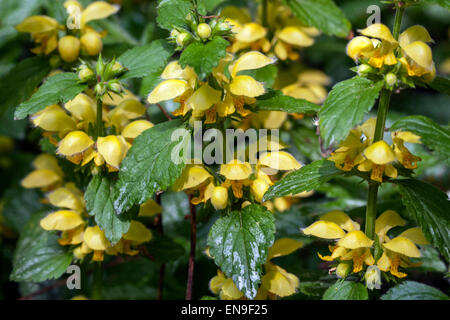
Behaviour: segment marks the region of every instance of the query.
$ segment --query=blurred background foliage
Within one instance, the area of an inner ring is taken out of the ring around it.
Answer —
[[[34,293],[33,298],[70,298],[83,292],[70,291],[57,280],[37,284],[10,282],[11,260],[18,236],[32,213],[46,209],[46,205],[41,203],[39,191],[22,189],[19,182],[31,169],[31,162],[35,156],[51,147],[47,140],[40,140],[39,132],[28,124],[27,120],[13,121],[13,110],[0,110],[0,299],[14,299]],[[189,221],[184,217],[190,213],[187,196],[183,193],[166,192],[162,195],[163,223],[167,237],[153,239],[159,243],[148,248],[152,257],[138,257],[126,260],[113,258],[105,262],[104,283],[104,299],[156,299],[160,264],[166,261],[164,299],[184,299],[189,247]],[[345,210],[360,223],[364,217],[367,186],[357,178],[351,179],[335,179],[324,185],[311,197],[283,212],[276,215],[277,237],[289,237],[304,241],[304,247],[293,254],[276,259],[276,263],[300,278],[300,291],[288,299],[320,299],[323,293],[337,279],[327,273],[327,264],[317,258],[316,251],[327,251],[326,243],[309,239],[302,236],[298,229],[313,222],[317,216],[332,209]],[[140,0],[113,0],[122,7],[119,13],[109,19],[96,22],[101,29],[107,30],[103,55],[107,58],[116,57],[131,47],[167,37],[169,33],[156,25],[156,1]],[[0,0],[0,78],[6,75],[16,63],[31,55],[29,50],[32,44],[27,33],[19,34],[14,27],[26,17],[36,14],[47,14],[64,23],[65,15],[61,0]],[[279,66],[280,74],[284,75],[311,68],[323,70],[335,83],[354,76],[350,69],[355,64],[345,53],[346,39],[321,35],[314,45],[301,51],[301,60],[295,68],[290,68],[282,62]],[[387,126],[403,115],[424,115],[445,126],[450,124],[450,96],[420,88],[413,92],[408,90],[393,95]],[[445,71],[444,62],[450,58],[450,12],[436,5],[426,5],[408,9],[403,21],[403,29],[416,23],[426,26],[435,42],[433,46],[433,57],[440,75],[448,76],[449,66]],[[195,272],[194,297],[212,296],[207,283],[216,273],[216,265],[204,254],[207,232],[217,217],[212,215],[210,208],[202,208],[199,213],[197,257]],[[301,162],[308,163],[322,157],[312,118],[299,120],[282,133],[282,139],[292,146],[291,150]],[[410,273],[409,279],[427,283],[448,292],[449,282],[445,275],[449,268],[434,248],[428,248],[423,250],[424,264]],[[426,180],[446,192],[450,191],[450,178],[448,167],[419,144],[412,151],[423,159],[416,171],[419,178]],[[365,26],[369,14],[365,11],[372,3],[381,6],[381,21],[389,26],[393,25],[394,13],[390,6],[374,0],[335,0],[351,22],[353,32]],[[401,213],[404,209],[398,199],[399,195],[390,184],[382,184],[378,210],[393,209]],[[141,81],[129,82],[129,88],[143,97],[152,89],[158,78],[152,75]],[[256,1],[232,0],[222,2],[221,6],[231,5],[244,6],[256,12]],[[159,110],[151,107],[148,111],[151,121],[157,123],[166,120]],[[83,281],[92,281],[91,274],[87,274]],[[80,0],[84,6],[90,0]],[[393,231],[399,233],[408,226]],[[170,111],[175,106],[165,105]]]

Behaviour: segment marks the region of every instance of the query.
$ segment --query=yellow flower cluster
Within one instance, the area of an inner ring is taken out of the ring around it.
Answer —
[[[404,167],[408,169],[413,169],[417,168],[417,162],[422,159],[414,155],[404,146],[404,142],[413,143],[420,143],[420,137],[410,132],[404,131],[396,131],[391,134],[393,145],[389,146],[385,141],[381,141],[373,142],[374,130],[375,130],[376,118],[369,118],[363,125],[351,130],[347,138],[339,144],[339,148],[334,151],[328,159],[335,162],[337,168],[345,171],[349,171],[356,167],[359,171],[366,172],[371,172],[371,179],[381,183],[383,180],[383,175],[393,178],[397,178],[397,169],[392,165],[396,160]]]
[[[389,66],[394,65],[400,62],[408,76],[421,77],[426,81],[430,81],[434,79],[436,71],[432,56],[432,49],[426,44],[433,42],[428,32],[423,26],[417,25],[411,27],[400,34],[398,41],[394,39],[388,27],[379,23],[373,24],[366,28],[358,31],[363,35],[354,38],[348,43],[346,51],[348,56],[357,61],[369,64],[371,66],[379,69],[385,65]],[[395,53],[398,48],[398,54]]]
[[[139,251],[135,249],[138,245],[150,241],[152,234],[140,221],[132,220],[129,229],[116,244],[111,244],[98,225],[90,226],[88,221],[89,217],[85,205],[84,194],[71,182],[64,183],[63,173],[57,162],[56,158],[48,154],[42,154],[35,159],[33,164],[36,169],[26,176],[22,181],[22,186],[26,188],[39,188],[47,192],[45,201],[60,210],[50,213],[40,221],[40,226],[47,231],[57,231],[62,233],[58,241],[61,246],[69,245],[74,246],[74,257],[80,260],[93,251],[92,261],[102,261],[105,253],[111,255],[123,254],[136,255]],[[141,205],[138,216],[147,217],[161,212],[161,207],[151,199]]]
[[[360,229],[360,225],[351,219],[348,215],[341,211],[332,211],[320,217],[320,220],[307,227],[302,230],[305,235],[312,235],[323,239],[336,240],[336,244],[328,247],[332,255],[324,256],[318,254],[321,259],[327,261],[334,261],[338,264],[335,269],[338,276],[343,277],[347,276],[350,270],[354,273],[360,273],[364,268],[364,266],[376,266],[380,270],[384,272],[389,272],[393,275],[399,278],[404,278],[407,274],[399,271],[399,267],[405,268],[421,265],[412,263],[408,258],[418,258],[422,255],[416,245],[424,245],[428,244],[421,230],[417,227],[408,229],[392,239],[387,234],[393,227],[404,226],[407,222],[402,219],[398,213],[392,210],[387,210],[376,219],[375,232],[379,240],[383,253],[376,261],[370,249],[374,247],[374,240],[369,239]]]
[[[110,4],[104,1],[95,1],[84,9],[78,1],[70,0],[64,3],[68,16],[68,22],[73,23],[73,30],[67,30],[53,18],[46,16],[32,16],[27,18],[15,28],[20,32],[25,32],[30,33],[33,40],[38,46],[30,51],[36,54],[41,54],[48,55],[57,49],[62,59],[66,62],[72,62],[76,61],[81,49],[84,54],[91,56],[97,55],[103,48],[102,38],[106,35],[104,32],[98,32],[87,24],[91,21],[102,19],[114,14],[119,10],[118,6]],[[59,30],[65,30],[68,34],[58,39],[58,34]],[[76,32],[80,36],[71,35]]]
[[[286,297],[295,294],[299,286],[299,281],[298,277],[271,262],[272,258],[288,255],[300,248],[303,244],[297,240],[286,238],[282,238],[277,240],[269,250],[267,260],[264,266],[265,272],[261,279],[261,285],[254,300],[276,299],[279,297]],[[219,294],[220,299],[225,300],[232,300],[245,299],[244,294],[237,288],[232,279],[225,276],[222,271],[218,270],[217,275],[210,280],[209,286],[211,291],[215,294]]]
[[[56,105],[49,106],[33,115],[31,119],[33,125],[39,127],[45,131],[44,136],[48,136],[51,142],[58,146],[57,153],[74,163],[84,166],[93,160],[96,166],[106,165],[109,171],[117,171],[134,139],[141,133],[154,125],[151,122],[141,118],[145,115],[146,109],[135,96],[129,92],[122,97],[114,95],[112,100],[105,96],[102,115],[104,115],[103,121],[105,126],[115,133],[104,137],[98,137],[95,142],[89,135],[90,128],[95,127],[97,112],[97,105],[94,98],[85,93],[81,93],[72,100],[62,106]]]

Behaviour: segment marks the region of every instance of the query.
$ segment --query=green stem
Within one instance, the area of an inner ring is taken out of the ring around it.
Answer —
[[[268,0],[263,0],[262,3],[262,23],[263,27],[267,27],[268,25],[268,18],[267,20],[268,14]]]
[[[97,108],[96,127],[96,139],[101,136],[103,135],[103,122],[102,117],[103,105],[102,100],[101,98],[97,98]]]
[[[372,181],[369,182],[368,198],[366,210],[365,230],[366,236],[374,240],[375,232],[376,206],[379,183]],[[373,142],[375,142],[383,140],[385,125],[390,103],[391,91],[387,89],[382,89],[380,96],[378,107],[376,124],[375,129]],[[395,39],[398,39],[403,15],[404,11],[404,7],[397,6],[394,24],[393,35]]]
[[[92,299],[95,300],[101,300],[102,298],[102,266],[101,262],[93,262],[95,263],[94,268],[94,280],[92,292]]]

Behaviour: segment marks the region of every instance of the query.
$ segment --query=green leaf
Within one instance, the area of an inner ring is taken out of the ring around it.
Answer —
[[[233,211],[229,215],[219,218],[211,228],[208,236],[207,243],[210,248],[210,253],[214,258],[216,265],[224,272],[226,276],[232,279],[236,285],[248,298],[253,299],[256,295],[261,278],[262,266],[266,261],[269,247],[273,245],[274,239],[275,227],[273,214],[262,206],[253,204],[246,207],[240,211]]]
[[[147,45],[139,47],[136,47],[127,51],[117,59],[119,62],[129,70],[122,76],[122,79],[137,78],[141,78],[147,76],[165,66],[168,60],[173,53],[173,47],[167,44],[166,40],[157,40]]]
[[[87,88],[87,85],[78,83],[79,79],[77,74],[65,72],[67,73],[61,73],[54,75],[47,79],[41,87],[33,94],[29,100],[23,103],[16,109],[15,116],[16,119],[22,119],[43,109],[47,106],[61,102],[64,103],[70,100]]]
[[[385,294],[381,296],[380,300],[447,300],[450,298],[445,294],[436,288],[414,281],[406,281],[394,287],[389,289]]]
[[[450,1],[446,0],[421,0],[422,4],[423,3],[434,5],[438,5],[442,7],[448,9],[446,10],[450,10]]]
[[[298,170],[290,173],[281,180],[272,185],[265,194],[262,201],[266,201],[278,197],[296,194],[305,191],[309,191],[317,188],[322,184],[334,178],[345,173],[337,168],[333,162],[324,159],[316,161],[304,166]]]
[[[376,100],[383,85],[383,82],[374,83],[370,80],[356,75],[355,77],[338,83],[333,87],[319,113],[319,122],[321,135],[324,140],[324,145],[327,146],[334,142],[338,142],[344,139],[352,128],[363,120],[364,114],[371,110]]]
[[[298,99],[288,96],[284,95],[281,91],[277,90],[270,89],[268,92],[258,97],[255,106],[258,111],[265,110],[272,110],[283,111],[291,113],[305,113],[318,112],[320,107],[306,100],[302,99]]]
[[[447,261],[450,261],[450,218],[448,214],[450,211],[450,202],[446,194],[427,183],[414,179],[399,179],[394,182],[399,186],[403,204],[406,206],[407,212],[410,217],[415,220],[424,233],[425,237],[440,251]]]
[[[212,40],[205,43],[198,42],[194,42],[189,45],[181,54],[179,62],[182,68],[184,68],[188,65],[193,67],[199,78],[204,79],[218,64],[221,59],[225,57],[226,53],[226,49],[229,44],[228,41],[219,36],[214,36]]]
[[[86,208],[90,216],[95,216],[95,220],[97,224],[104,232],[107,239],[113,244],[117,243],[121,239],[122,235],[128,231],[130,225],[130,221],[118,216],[113,205],[113,184],[107,176],[103,177],[96,175],[91,180],[85,193]]]
[[[437,76],[431,83],[427,83],[427,85],[435,90],[445,94],[450,95],[450,79],[442,77]]]
[[[7,189],[4,194],[4,204],[2,212],[6,225],[19,234],[28,221],[32,213],[43,209],[44,205],[40,201],[40,195],[38,191],[34,189],[25,189],[21,187],[12,187],[14,188]]]
[[[347,281],[338,280],[337,282],[326,290],[323,296],[323,300],[368,300],[368,292],[366,287],[362,284],[357,282]]]
[[[147,249],[150,254],[157,262],[162,263],[166,263],[175,260],[184,254],[185,250],[183,246],[177,243],[170,238],[165,236],[161,236],[155,233],[150,243],[146,244]]]
[[[21,233],[14,255],[13,262],[13,269],[10,278],[13,281],[26,281],[39,282],[51,279],[59,278],[66,270],[72,261],[73,257],[72,252],[68,251],[66,247],[60,246],[57,241],[58,238],[56,234],[43,230],[39,224],[40,220],[46,216],[46,211],[33,214]]]
[[[157,7],[158,13],[157,18],[157,22],[160,27],[164,29],[171,30],[175,27],[181,27],[185,26],[186,22],[186,16],[190,13],[193,8],[190,0],[160,0]]]
[[[34,57],[23,60],[19,63],[3,77],[0,80],[0,96],[2,97],[0,101],[0,115],[2,115],[9,110],[15,108],[22,102],[30,98],[36,88],[50,71],[50,67],[48,63],[45,59],[38,57]]]
[[[135,139],[133,145],[122,162],[120,167],[119,178],[116,185],[116,194],[114,202],[114,206],[119,215],[129,209],[133,204],[140,204],[146,201],[156,192],[161,190],[165,190],[173,184],[180,175],[185,166],[185,162],[177,163],[172,160],[172,153],[185,157],[182,149],[189,140],[190,136],[189,131],[184,126],[181,120],[171,120],[157,125],[145,131]],[[175,137],[171,137],[175,131]]]
[[[289,6],[296,17],[303,23],[309,26],[312,26],[329,35],[335,35],[341,37],[347,37],[350,31],[351,25],[349,21],[346,18],[344,14],[336,5],[333,0],[285,0],[284,2]]]
[[[397,121],[391,126],[390,130],[393,131],[399,130],[406,131],[410,131],[420,136],[423,143],[431,148],[445,161],[449,161],[450,157],[450,129],[439,125],[429,118],[422,116],[408,116]]]

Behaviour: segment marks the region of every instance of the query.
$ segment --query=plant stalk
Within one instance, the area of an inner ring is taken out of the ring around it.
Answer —
[[[95,138],[101,137],[103,134],[103,123],[102,116],[103,106],[102,99],[98,97],[97,98],[97,107],[96,126],[96,136]]]
[[[196,213],[195,206],[192,204],[191,199],[193,197],[189,197],[190,213],[190,219],[191,223],[190,230],[190,252],[188,268],[188,274],[186,294],[186,300],[192,300],[193,294],[194,267],[195,263],[196,241]]]
[[[374,240],[375,232],[376,211],[376,206],[379,183],[370,180],[369,184],[368,197],[366,210],[365,229],[366,236]],[[373,142],[375,142],[383,140],[385,125],[390,103],[391,91],[387,89],[382,89],[380,96],[378,107],[376,124],[375,129]],[[393,33],[394,38],[397,40],[399,36],[402,19],[405,7],[397,5],[396,10]]]
[[[92,292],[92,299],[95,300],[101,300],[102,298],[102,276],[103,278],[102,271],[102,266],[101,262],[95,262],[94,269],[94,280]]]

